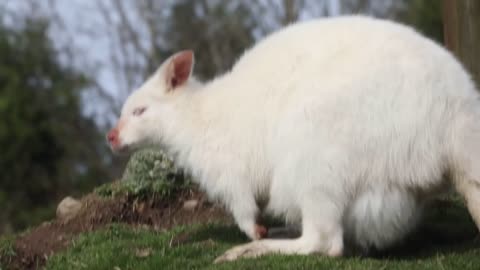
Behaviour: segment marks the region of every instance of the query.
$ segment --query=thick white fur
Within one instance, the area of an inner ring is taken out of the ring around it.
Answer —
[[[480,182],[480,106],[479,95],[465,70],[446,50],[407,27],[386,21],[357,16],[309,21],[292,25],[267,37],[245,53],[231,71],[203,85],[192,78],[185,84],[172,91],[166,91],[165,78],[170,59],[137,91],[127,101],[122,111],[120,137],[122,145],[135,148],[161,145],[168,150],[180,164],[189,169],[202,188],[213,198],[221,200],[232,213],[238,225],[250,238],[255,239],[255,223],[259,210],[256,201],[269,200],[265,211],[302,227],[302,234],[298,239],[260,240],[230,250],[217,261],[221,261],[276,252],[288,254],[320,253],[334,256],[343,255],[345,238],[364,248],[384,248],[399,240],[416,225],[425,202],[451,183],[465,196],[474,219],[478,222],[480,217],[476,204],[480,199],[478,189]],[[147,106],[146,112],[137,118],[129,115],[138,106]]]

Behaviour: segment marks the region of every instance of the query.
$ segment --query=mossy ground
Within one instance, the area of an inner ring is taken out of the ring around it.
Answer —
[[[404,244],[386,252],[372,257],[329,258],[321,256],[286,256],[276,255],[253,259],[247,259],[216,265],[212,264],[213,260],[229,248],[247,241],[235,226],[217,225],[201,225],[175,228],[167,232],[159,232],[120,225],[113,225],[103,230],[82,235],[74,242],[71,248],[50,258],[45,269],[204,269],[412,269],[480,269],[480,246],[476,240],[477,230],[464,207],[456,203],[449,202],[445,205],[437,206],[429,212],[422,228],[406,240]]]

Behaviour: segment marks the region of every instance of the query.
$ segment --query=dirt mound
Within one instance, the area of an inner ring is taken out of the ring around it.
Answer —
[[[106,199],[94,194],[90,194],[82,199],[82,207],[79,213],[71,219],[64,221],[58,219],[43,224],[29,231],[17,238],[14,245],[15,255],[9,258],[1,258],[3,263],[11,269],[37,269],[44,265],[46,261],[51,255],[68,247],[72,239],[80,233],[96,230],[112,223],[125,223],[134,226],[146,226],[154,230],[166,230],[174,226],[197,223],[218,222],[232,222],[222,209],[207,202],[203,194],[194,190],[181,191],[175,200],[167,200],[159,198],[153,198],[146,200],[141,200],[127,196],[120,196],[110,199]]]

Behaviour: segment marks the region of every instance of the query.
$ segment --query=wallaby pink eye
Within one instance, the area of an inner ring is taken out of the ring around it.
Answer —
[[[141,107],[134,109],[132,113],[135,116],[139,116],[143,114],[146,110],[146,107]]]

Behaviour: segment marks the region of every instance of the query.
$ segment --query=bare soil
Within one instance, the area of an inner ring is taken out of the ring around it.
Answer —
[[[82,207],[79,213],[69,220],[63,220],[57,219],[43,224],[19,236],[14,243],[15,256],[7,258],[0,258],[1,262],[10,269],[38,269],[42,267],[50,256],[67,248],[73,238],[81,233],[100,229],[111,223],[122,223],[134,226],[141,226],[160,231],[169,229],[175,226],[188,224],[216,222],[231,223],[231,218],[219,207],[208,203],[204,195],[196,190],[187,190],[182,192],[174,199],[167,200],[154,198],[146,200],[141,200],[124,196],[119,196],[109,199],[100,197],[95,194],[89,194],[81,200]],[[183,205],[186,200],[198,200],[198,205],[192,210],[185,209]]]

